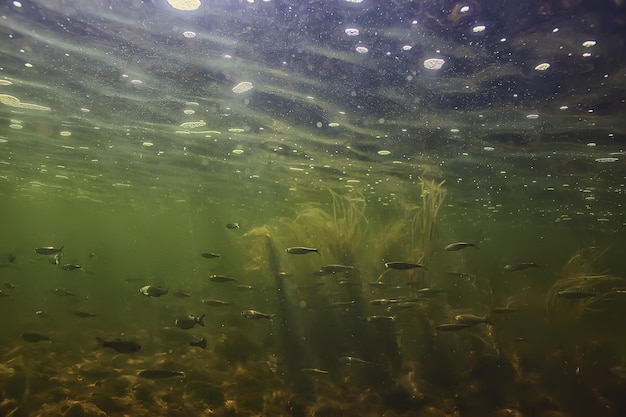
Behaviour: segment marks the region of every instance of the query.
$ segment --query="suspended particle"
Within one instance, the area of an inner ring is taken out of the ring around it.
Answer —
[[[426,69],[433,70],[437,70],[441,69],[445,62],[445,60],[438,58],[429,58],[431,59],[426,59],[423,63],[423,64]]]
[[[252,88],[253,90],[253,84],[250,82],[241,82],[234,87],[233,86],[232,91],[237,94],[241,94],[251,90]]]

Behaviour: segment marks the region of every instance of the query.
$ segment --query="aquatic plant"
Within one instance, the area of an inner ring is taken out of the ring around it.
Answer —
[[[445,180],[438,183],[434,180],[426,180],[420,177],[420,192],[421,205],[415,208],[413,216],[411,231],[411,252],[422,259],[430,259],[432,252],[432,243],[435,225],[439,210],[445,198],[446,192],[444,186]]]
[[[366,201],[361,195],[353,196],[342,195],[330,189],[328,190],[332,199],[332,213],[319,207],[310,205],[304,208],[293,221],[284,221],[282,225],[287,228],[293,242],[308,243],[319,245],[324,256],[330,255],[330,262],[342,263],[352,265],[366,234],[368,226],[368,221],[365,215]]]

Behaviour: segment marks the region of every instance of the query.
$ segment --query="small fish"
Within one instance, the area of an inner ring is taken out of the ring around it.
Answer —
[[[168,290],[162,288],[157,286],[147,285],[139,289],[139,291],[142,295],[150,297],[159,297],[168,293]]]
[[[422,288],[417,291],[418,294],[426,297],[435,295],[444,294],[448,292],[447,290],[432,288],[425,287],[427,288]]]
[[[329,304],[329,307],[334,308],[349,307],[355,304],[357,302],[354,300],[350,300],[352,301],[346,301],[334,302]]]
[[[322,375],[325,375],[329,373],[328,371],[316,368],[303,368],[302,367],[301,372],[308,373],[310,373]]]
[[[9,294],[4,291],[5,290],[0,289],[0,297],[9,297]]]
[[[447,251],[456,251],[464,249],[469,247],[473,247],[477,249],[478,249],[477,245],[475,243],[461,242],[455,242],[457,243],[452,243],[446,246],[445,249]]]
[[[366,317],[366,321],[369,322],[392,322],[395,320],[395,316],[387,316],[374,315]]]
[[[213,282],[220,283],[231,282],[235,282],[238,280],[237,279],[229,277],[222,275],[214,274],[210,276],[209,275],[209,280]]]
[[[62,253],[58,253],[53,255],[48,256],[48,262],[51,264],[58,266],[60,266],[60,264],[62,257]]]
[[[332,264],[328,265],[322,266],[318,272],[323,273],[333,274],[342,273],[347,274],[351,272],[353,272],[357,270],[354,266],[335,264]]]
[[[417,268],[422,268],[427,269],[423,266],[425,265],[415,263],[403,262],[386,262],[384,265],[387,269],[406,270]]]
[[[138,376],[143,378],[150,379],[163,379],[175,377],[185,377],[185,373],[181,371],[159,370],[143,370],[138,373]]]
[[[507,314],[520,311],[521,310],[509,307],[495,307],[491,309],[491,314]]]
[[[142,348],[138,343],[130,341],[114,340],[116,341],[106,341],[100,338],[101,337],[96,337],[97,341],[101,344],[102,347],[110,348],[120,353],[124,353],[128,354],[137,352]]]
[[[240,229],[240,227],[239,223],[235,222],[234,223],[230,223],[226,224],[226,228],[233,230],[238,229]]]
[[[387,306],[391,304],[397,304],[399,300],[395,299],[387,299],[383,298],[381,299],[376,299],[372,300],[369,302],[371,305],[380,306]]]
[[[76,296],[76,293],[73,292],[65,289],[63,288],[57,288],[53,290],[53,293],[60,296]]]
[[[35,312],[35,315],[41,318],[48,318],[50,317],[49,314],[41,310],[39,310]]]
[[[587,292],[588,291],[567,290],[563,290],[565,291],[560,291],[556,293],[557,296],[568,299],[582,299],[587,298],[594,297],[598,295],[597,293]]]
[[[243,290],[256,290],[256,288],[250,285],[237,285],[236,288]]]
[[[177,290],[172,293],[173,295],[174,296],[178,298],[187,298],[192,296],[188,293],[184,291],[180,290]]]
[[[18,256],[14,253],[11,253],[7,254],[7,259],[9,263],[14,263],[17,257]]]
[[[359,358],[350,356],[345,356],[347,357],[342,357],[337,360],[342,364],[347,365],[374,365],[374,363],[369,361],[364,360]]]
[[[525,343],[527,342],[525,338],[521,337],[516,337],[515,336],[514,341],[519,342]]]
[[[484,323],[488,324],[492,324],[491,320],[488,317],[484,317],[472,314],[460,314],[455,316],[455,321],[460,324],[474,325]]]
[[[50,246],[45,246],[47,247],[38,247],[34,249],[34,252],[38,254],[45,255],[52,255],[63,252],[64,245],[59,248],[54,247]]]
[[[199,341],[195,342],[190,342],[189,345],[193,347],[199,347],[203,349],[205,349],[207,346],[207,341],[203,336]]]
[[[13,283],[7,282],[5,282],[4,285],[5,288],[8,289],[15,290],[16,288],[16,287]]]
[[[63,265],[58,265],[61,270],[68,271],[72,271],[78,269],[83,270],[82,266],[77,264],[65,264]]]
[[[289,254],[293,254],[297,255],[306,254],[314,252],[318,254],[319,254],[319,249],[317,248],[303,247],[290,247],[285,249],[285,251]]]
[[[443,331],[457,331],[472,327],[472,326],[468,324],[456,323],[448,323],[446,324],[442,324],[435,327],[436,330]]]
[[[210,306],[219,307],[227,306],[231,304],[231,303],[226,301],[215,299],[203,299],[201,302],[206,305]]]
[[[76,316],[80,318],[93,318],[97,317],[97,315],[93,313],[82,311],[77,311],[73,313]]]
[[[208,259],[213,259],[220,258],[221,256],[220,254],[208,252],[204,252],[200,254],[202,255],[201,256]]]
[[[49,337],[38,333],[30,332],[25,332],[20,335],[22,339],[28,342],[35,343],[42,341],[49,341],[50,339]]]
[[[511,272],[524,270],[533,267],[538,267],[540,266],[536,263],[532,262],[520,262],[522,263],[510,264],[505,265],[504,269]]]
[[[205,317],[205,313],[201,316],[197,316],[191,315],[180,317],[176,319],[175,324],[178,328],[187,330],[193,328],[197,324],[204,326],[203,318]]]
[[[255,310],[249,309],[250,310],[245,310],[241,312],[241,315],[246,318],[255,320],[258,319],[267,319],[271,320],[273,316],[265,313],[260,312]]]
[[[472,279],[476,278],[476,275],[467,273],[453,271],[449,271],[448,270],[447,275],[457,278],[462,279]]]
[[[362,286],[362,283],[358,281],[346,280],[340,280],[342,281],[338,281],[337,284],[343,286]]]

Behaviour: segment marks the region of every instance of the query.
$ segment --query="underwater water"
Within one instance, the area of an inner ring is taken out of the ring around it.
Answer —
[[[626,270],[624,266],[626,97],[624,27],[626,8],[621,1],[374,1],[44,0],[0,2],[0,416],[470,416],[626,416],[626,340],[621,321],[626,311]]]

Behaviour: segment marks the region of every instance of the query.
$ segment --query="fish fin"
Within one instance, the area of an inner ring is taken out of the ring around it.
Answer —
[[[203,314],[198,320],[198,323],[202,325],[203,326],[205,326],[203,320],[206,315],[207,314]]]

